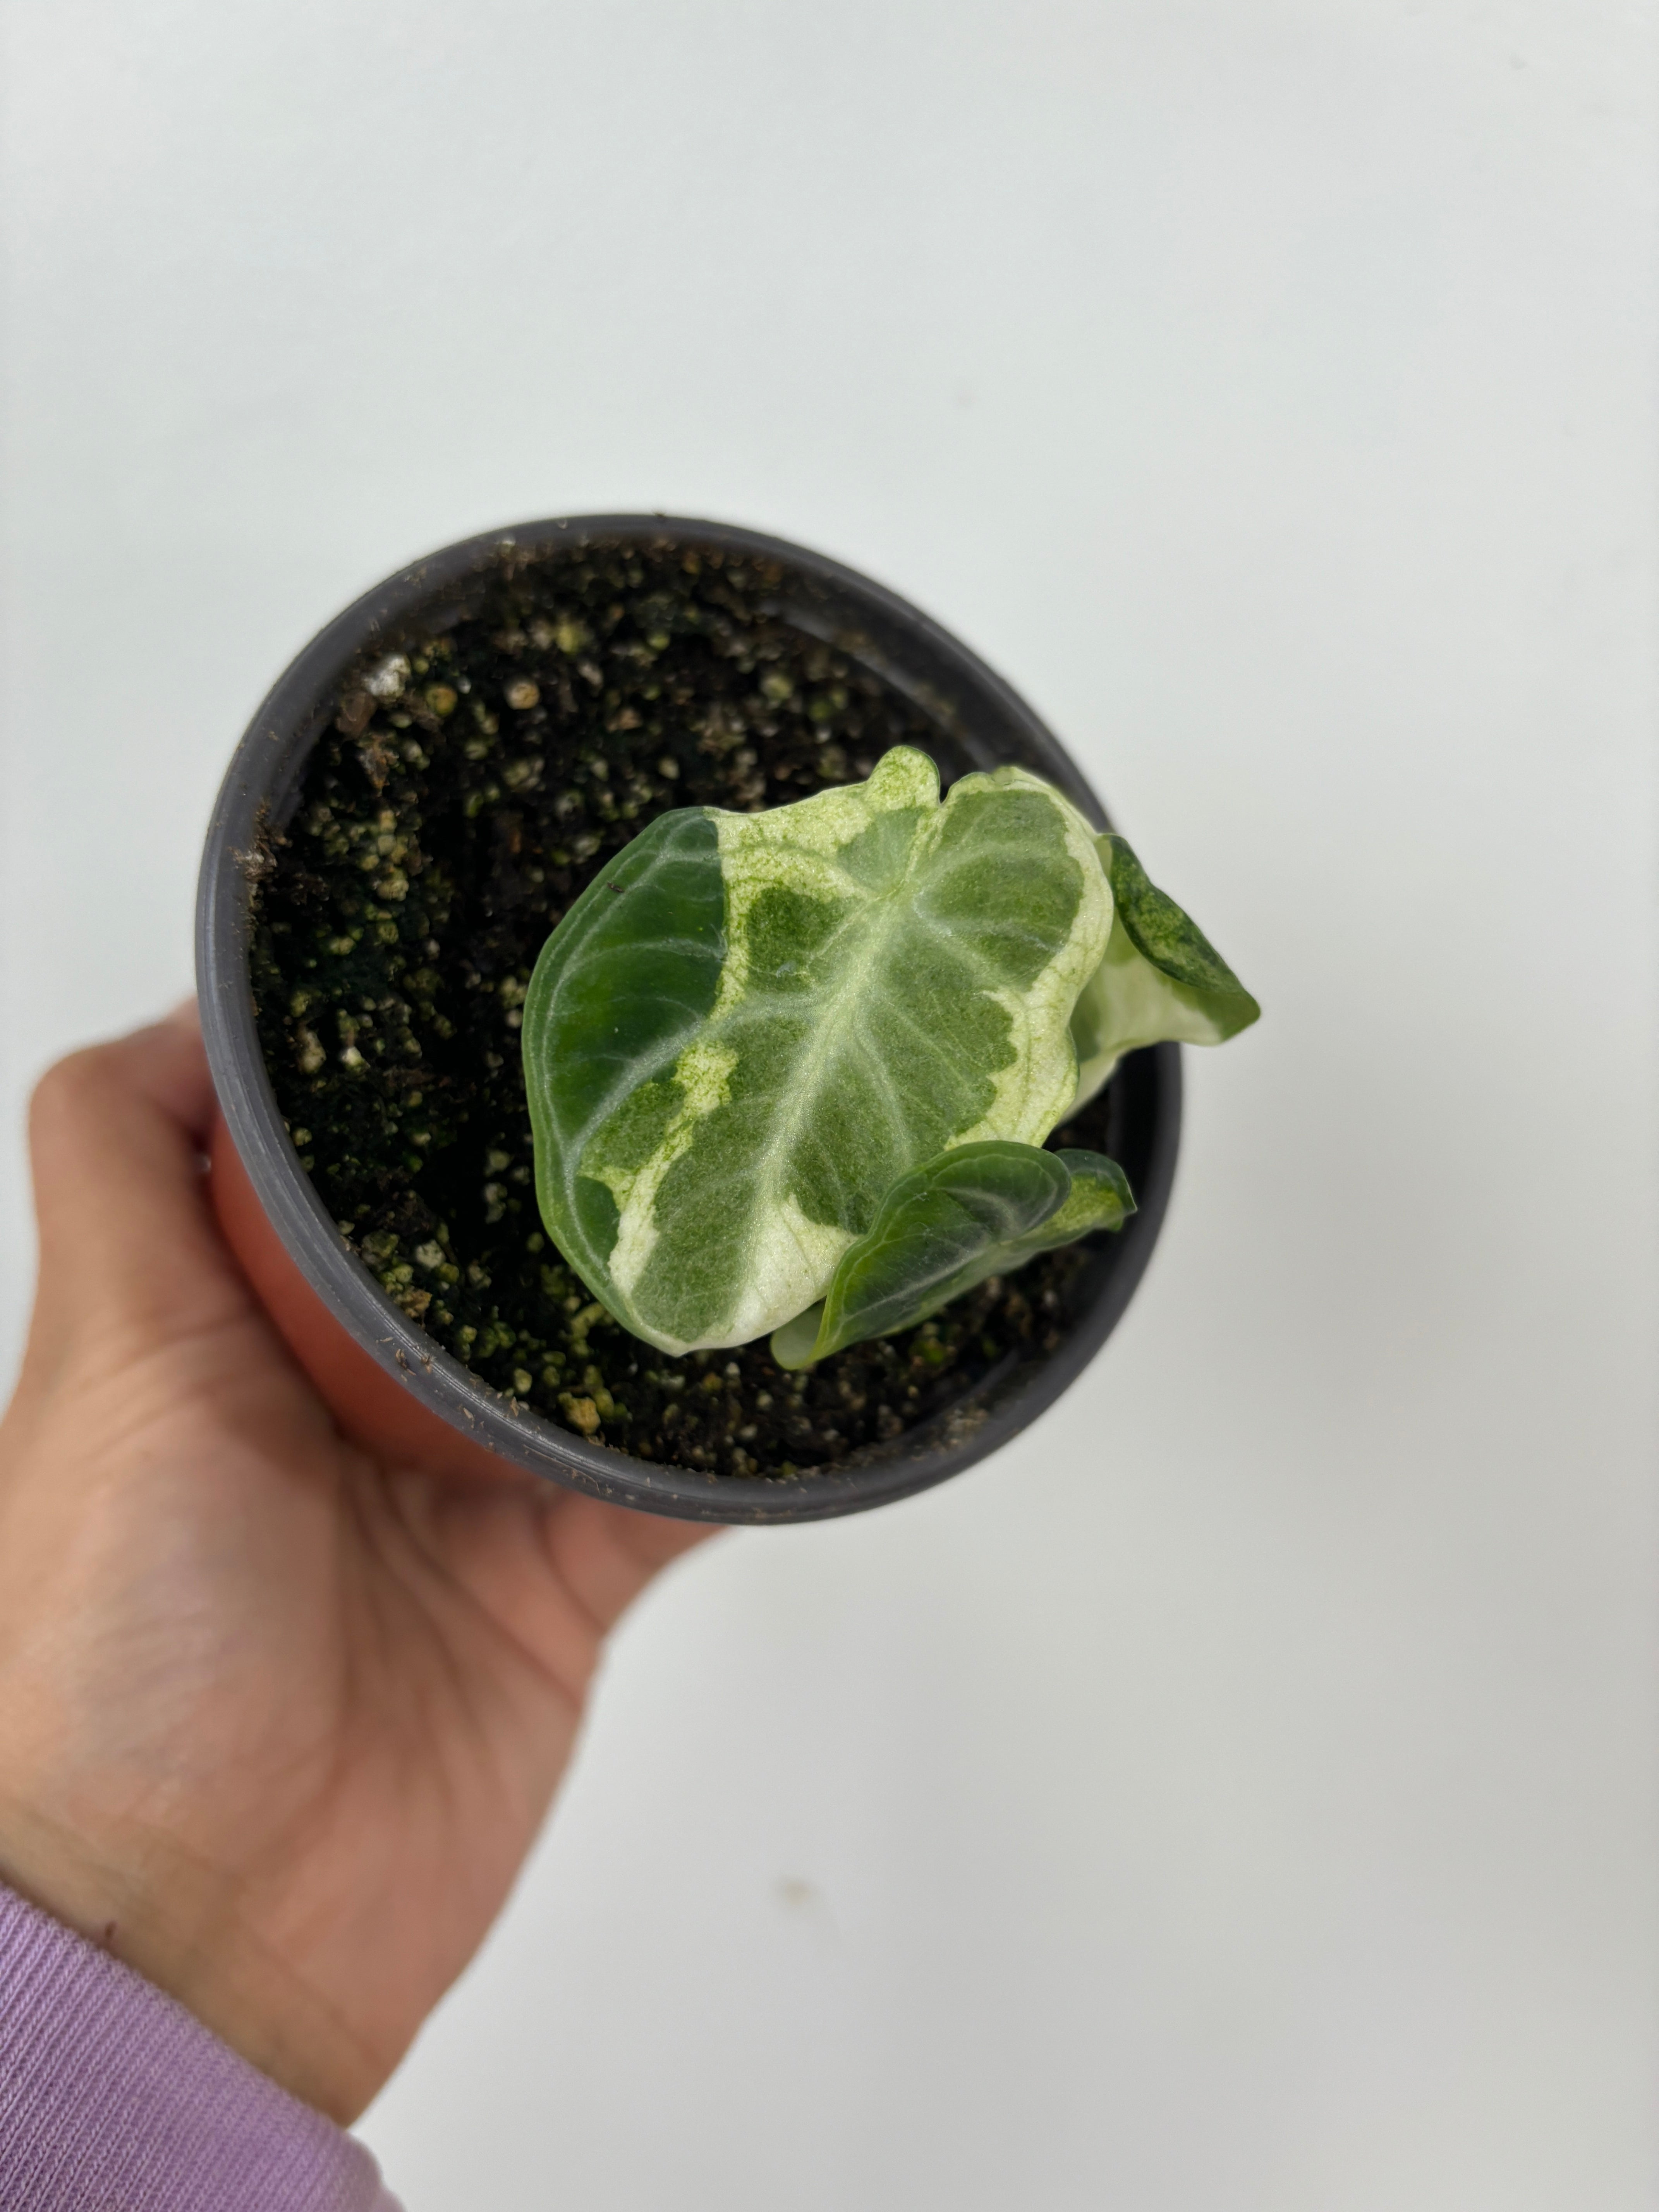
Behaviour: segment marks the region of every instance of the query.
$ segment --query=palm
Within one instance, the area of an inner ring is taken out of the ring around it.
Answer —
[[[48,1266],[23,1383],[0,1438],[0,1868],[158,1978],[281,2080],[342,2118],[366,2103],[478,1942],[505,1897],[567,1761],[601,1637],[652,1572],[697,1533],[511,1476],[482,1481],[380,1464],[343,1440],[216,1240],[198,1194],[181,1219],[175,1195],[166,1263],[144,1269],[142,1302],[115,1296],[90,1311],[84,1287],[56,1304]],[[51,1252],[52,1222],[42,1188],[43,1249]]]

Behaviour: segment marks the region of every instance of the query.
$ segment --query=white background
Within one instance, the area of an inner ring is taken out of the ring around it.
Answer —
[[[1016,1448],[929,1498],[837,1527],[728,1538],[663,1586],[617,1640],[573,1782],[507,1918],[362,2129],[412,2212],[1635,2212],[1659,2202],[1655,1402],[1656,365],[1655,9],[1604,0],[8,0],[2,1365],[21,1332],[29,1248],[16,1121],[29,1077],[61,1047],[157,1009],[187,988],[193,866],[212,792],[241,723],[286,658],[349,595],[433,544],[528,514],[657,507],[744,520],[823,547],[915,597],[1001,667],[1075,747],[1158,878],[1189,902],[1267,1006],[1259,1030],[1190,1066],[1189,1132],[1170,1225],[1132,1315],[1083,1385]]]

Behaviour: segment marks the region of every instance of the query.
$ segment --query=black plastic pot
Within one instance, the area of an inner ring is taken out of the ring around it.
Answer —
[[[397,574],[344,611],[299,654],[262,705],[236,750],[214,811],[200,878],[198,938],[200,995],[209,1057],[228,1134],[263,1216],[222,1214],[254,1279],[276,1310],[285,1297],[254,1251],[267,1225],[329,1319],[310,1300],[313,1329],[337,1328],[356,1348],[325,1383],[337,1413],[372,1432],[386,1388],[362,1355],[452,1432],[522,1468],[610,1501],[678,1517],[732,1522],[799,1522],[858,1511],[924,1489],[965,1469],[1026,1427],[1066,1389],[1098,1351],[1127,1304],[1160,1230],[1175,1168],[1180,1121],[1180,1048],[1167,1043],[1130,1055],[1111,1083],[1106,1148],[1124,1165],[1140,1208],[1118,1236],[1097,1240],[1073,1298],[1072,1323],[1058,1349],[994,1374],[933,1421],[822,1471],[789,1478],[724,1477],[636,1460],[568,1433],[492,1389],[404,1316],[345,1243],[299,1163],[276,1103],[258,1036],[249,977],[250,855],[263,823],[281,827],[295,806],[309,750],[339,708],[343,680],[367,655],[404,645],[462,611],[475,580],[507,562],[519,568],[598,542],[717,548],[779,564],[778,613],[783,619],[864,664],[924,708],[939,731],[941,763],[965,769],[1018,762],[1056,784],[1100,827],[1105,814],[1072,761],[1031,709],[978,659],[925,615],[858,574],[808,550],[738,528],[672,517],[577,517],[528,524],[454,544]],[[315,1374],[321,1370],[288,1314],[275,1314]]]

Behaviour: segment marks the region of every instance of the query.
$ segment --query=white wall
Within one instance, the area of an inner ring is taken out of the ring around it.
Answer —
[[[195,848],[230,743],[282,661],[346,597],[422,549],[515,516],[635,506],[734,517],[822,545],[914,595],[1021,684],[1085,758],[1155,871],[1192,904],[1267,1005],[1259,1031],[1193,1066],[1190,1133],[1170,1231],[1131,1317],[1087,1381],[1020,1446],[927,1499],[836,1528],[729,1538],[663,1588],[618,1640],[574,1782],[509,1915],[363,2127],[412,2212],[1636,2212],[1656,2201],[1655,1289],[1655,9],[1598,0],[7,0],[7,483],[2,1364],[21,1330],[28,1252],[15,1108],[46,1057],[185,989]]]

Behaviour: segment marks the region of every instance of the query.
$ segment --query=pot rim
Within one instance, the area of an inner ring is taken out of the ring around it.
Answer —
[[[235,750],[213,809],[200,872],[197,915],[198,993],[210,1072],[230,1136],[273,1229],[331,1316],[378,1364],[459,1433],[517,1465],[605,1500],[672,1517],[735,1523],[786,1522],[838,1516],[899,1499],[950,1478],[987,1456],[1048,1409],[1095,1356],[1127,1306],[1158,1239],[1173,1178],[1181,1116],[1180,1048],[1167,1042],[1129,1056],[1115,1079],[1137,1094],[1149,1141],[1136,1189],[1139,1210],[1095,1259],[1095,1291],[1059,1348],[1026,1363],[1000,1388],[994,1370],[961,1401],[889,1443],[865,1447],[830,1468],[791,1477],[720,1475],[645,1461],[573,1435],[487,1384],[396,1307],[342,1234],[297,1158],[275,1097],[258,1039],[247,955],[254,854],[261,828],[296,795],[305,759],[337,709],[341,681],[370,651],[392,649],[446,595],[489,573],[599,543],[667,543],[778,561],[807,596],[779,608],[796,626],[825,636],[922,704],[978,764],[993,767],[1006,750],[978,736],[976,720],[999,722],[1099,827],[1104,811],[1059,742],[1014,690],[937,623],[892,592],[821,554],[739,526],[663,514],[562,517],[477,534],[407,565],[354,600],[303,647],[270,689]],[[858,625],[820,626],[851,608]]]

